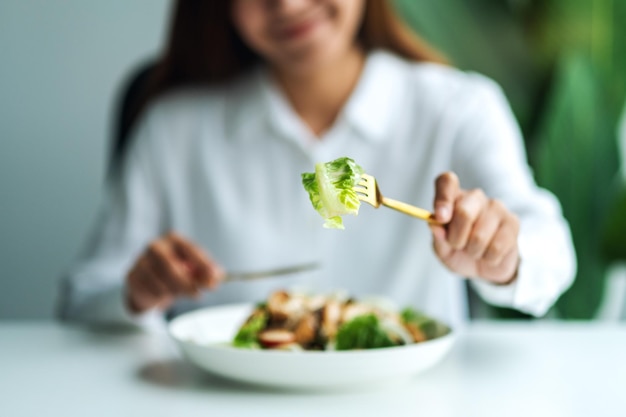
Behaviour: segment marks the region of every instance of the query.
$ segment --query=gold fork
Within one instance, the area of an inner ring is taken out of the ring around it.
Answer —
[[[360,180],[354,188],[360,200],[369,204],[375,208],[379,208],[382,205],[393,209],[408,215],[419,218],[426,221],[431,224],[442,225],[434,219],[434,214],[424,209],[399,201],[384,197],[380,191],[375,177],[367,174],[362,174]]]

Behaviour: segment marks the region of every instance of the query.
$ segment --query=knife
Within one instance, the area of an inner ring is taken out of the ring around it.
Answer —
[[[321,263],[315,262],[312,263],[308,263],[262,271],[250,272],[228,272],[225,277],[224,282],[242,281],[286,275],[295,273],[308,271],[318,269]]]

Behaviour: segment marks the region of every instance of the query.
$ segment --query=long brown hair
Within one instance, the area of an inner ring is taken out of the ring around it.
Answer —
[[[174,6],[169,36],[164,52],[151,71],[143,91],[128,110],[129,114],[122,123],[120,137],[113,150],[113,159],[119,159],[122,153],[128,132],[134,122],[149,103],[165,92],[182,87],[197,85],[213,85],[225,82],[238,76],[252,68],[261,61],[260,57],[244,43],[235,30],[231,17],[231,0],[177,0]],[[445,58],[414,33],[409,28],[397,15],[390,4],[390,0],[366,0],[363,21],[356,39],[366,51],[377,48],[385,49],[409,60],[446,63]]]

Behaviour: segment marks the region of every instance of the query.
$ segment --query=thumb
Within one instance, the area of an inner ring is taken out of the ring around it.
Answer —
[[[445,172],[437,177],[435,181],[435,197],[434,201],[435,219],[439,222],[443,224],[449,223],[452,217],[454,203],[460,192],[460,187],[459,180],[456,174],[452,172]]]

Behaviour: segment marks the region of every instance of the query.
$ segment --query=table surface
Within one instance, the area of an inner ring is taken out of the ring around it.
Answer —
[[[178,416],[255,416],[324,416],[525,416],[626,416],[626,325],[540,322],[526,323],[474,323],[461,333],[453,350],[438,366],[410,380],[358,391],[326,392],[293,392],[251,387],[213,377],[186,364],[180,357],[174,344],[164,335],[89,330],[47,322],[0,321],[0,416]]]

